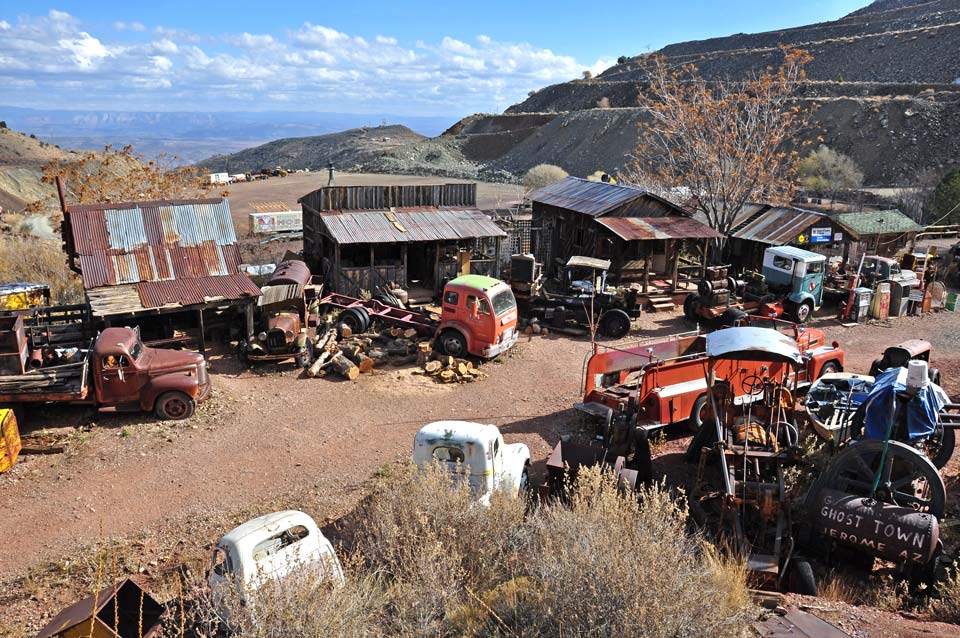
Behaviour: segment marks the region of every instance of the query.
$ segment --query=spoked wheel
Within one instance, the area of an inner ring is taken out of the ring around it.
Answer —
[[[879,501],[909,508],[942,518],[945,506],[945,486],[937,468],[920,450],[900,442],[890,440],[885,459],[883,455],[884,441],[859,441],[844,448],[834,459],[810,490],[810,498],[814,500],[822,489],[832,489],[859,497],[871,497],[878,469],[881,475],[875,498]]]

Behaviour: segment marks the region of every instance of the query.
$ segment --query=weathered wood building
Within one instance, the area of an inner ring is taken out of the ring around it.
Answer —
[[[446,282],[461,274],[482,274],[498,277],[500,272],[502,243],[507,234],[488,216],[476,209],[476,183],[388,186],[336,186],[321,188],[299,198],[303,213],[304,256],[314,273],[322,274],[327,288],[356,297],[363,291],[374,292],[392,281],[409,290],[413,299],[429,299],[439,294]]]
[[[611,260],[610,277],[619,284],[642,281],[646,289],[652,281],[655,287],[676,290],[700,275],[708,255],[710,241],[722,236],[705,224],[693,218],[685,209],[655,194],[633,187],[569,177],[531,193],[528,197],[532,203],[533,251],[548,273],[555,274],[571,256],[578,255]]]

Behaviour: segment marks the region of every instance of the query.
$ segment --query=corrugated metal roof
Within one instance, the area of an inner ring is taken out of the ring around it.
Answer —
[[[780,245],[792,242],[809,227],[819,222],[829,223],[829,218],[824,214],[791,207],[771,207],[748,218],[739,217],[740,221],[730,233],[730,237],[772,245]]]
[[[330,236],[339,244],[386,243],[468,239],[488,237],[505,237],[506,233],[488,217],[478,210],[467,209],[449,210],[430,208],[417,209],[406,208],[389,211],[329,211],[320,215],[320,219]]]
[[[535,191],[527,197],[531,201],[554,206],[593,216],[598,216],[640,197],[647,196],[656,197],[646,191],[633,187],[623,185],[591,181],[574,177],[569,177]]]
[[[842,213],[834,216],[835,221],[861,235],[865,235],[918,232],[922,230],[921,226],[897,209],[880,211],[866,211],[851,213]]]
[[[303,286],[298,284],[281,284],[279,285],[266,285],[261,288],[262,295],[258,300],[257,306],[267,306],[293,300],[303,300]]]
[[[238,272],[239,256],[228,202],[223,198],[210,200],[141,202],[137,203],[85,205],[70,207],[67,212],[73,246],[80,263],[82,278],[87,289],[108,285],[234,274]]]
[[[154,282],[142,282],[136,286],[143,308],[158,308],[168,306],[183,306],[196,305],[218,300],[235,300],[247,297],[258,297],[261,293],[260,289],[244,274],[233,274],[220,276],[204,277],[182,280],[174,280]]]
[[[676,239],[720,238],[722,235],[708,226],[694,219],[681,217],[637,218],[603,217],[594,220],[626,241]]]

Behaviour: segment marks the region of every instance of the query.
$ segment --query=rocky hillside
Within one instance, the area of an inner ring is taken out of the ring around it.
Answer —
[[[306,168],[317,170],[324,168],[331,161],[337,168],[349,170],[370,161],[399,147],[416,143],[427,138],[404,126],[391,125],[389,126],[356,128],[341,132],[318,136],[287,138],[278,140],[231,154],[214,156],[201,162],[197,165],[212,172],[244,173],[280,166],[293,170]]]
[[[42,166],[54,160],[68,161],[80,155],[74,151],[68,151],[34,138],[7,128],[0,128],[0,204],[6,212],[20,212],[29,204],[38,200],[50,198],[54,193],[52,187],[41,182]]]

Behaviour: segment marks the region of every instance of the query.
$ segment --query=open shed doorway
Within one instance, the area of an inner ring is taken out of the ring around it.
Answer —
[[[437,243],[431,242],[408,243],[407,254],[407,283],[410,300],[421,301],[429,301],[433,299],[436,283]]]

